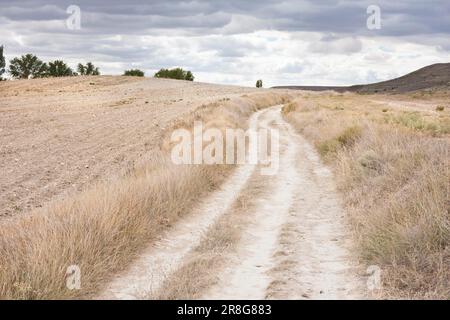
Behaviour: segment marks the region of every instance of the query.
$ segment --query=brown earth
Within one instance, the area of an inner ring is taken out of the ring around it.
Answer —
[[[55,79],[41,79],[1,82],[0,87],[1,102],[0,107],[0,165],[1,169],[0,190],[0,216],[11,216],[41,206],[45,203],[80,191],[93,182],[110,178],[131,169],[136,160],[153,149],[159,147],[161,133],[173,121],[186,115],[203,104],[248,93],[254,89],[231,86],[223,86],[172,80],[124,77],[101,76]]]

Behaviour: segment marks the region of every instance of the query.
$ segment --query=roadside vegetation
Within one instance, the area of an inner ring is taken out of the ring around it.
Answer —
[[[90,62],[89,62],[85,65],[79,63],[77,67],[78,74],[82,76],[87,76],[91,75],[96,76],[100,75],[100,73],[99,68],[94,65]]]
[[[443,110],[404,111],[369,102],[370,97],[353,94],[306,94],[283,108],[284,117],[316,147],[325,162],[332,166],[350,216],[351,226],[358,245],[359,256],[368,265],[381,266],[383,287],[380,297],[397,298],[450,298],[450,184],[450,112]]]
[[[188,117],[174,124],[173,128],[167,128],[166,137],[161,144],[161,151],[153,153],[150,158],[144,159],[125,175],[111,181],[100,183],[87,189],[75,197],[51,203],[47,206],[29,213],[0,221],[0,299],[52,299],[93,297],[115,273],[124,269],[140,251],[160,235],[163,231],[189,212],[199,198],[217,187],[232,170],[233,166],[175,166],[170,160],[170,136],[172,129],[181,127],[190,128],[195,120],[202,120],[205,125],[218,128],[235,127],[245,127],[247,117],[257,109],[285,102],[283,94],[257,94],[214,103],[200,107]],[[81,290],[69,290],[66,286],[66,276],[67,268],[72,265],[77,265],[81,271]]]

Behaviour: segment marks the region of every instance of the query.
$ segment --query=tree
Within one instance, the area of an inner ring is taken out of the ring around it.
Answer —
[[[61,60],[56,60],[48,63],[48,66],[47,75],[53,77],[59,77],[72,76],[73,72],[71,68],[67,66],[68,65]]]
[[[3,52],[4,47],[2,46],[0,46],[0,81],[4,80],[3,79],[2,76],[5,71],[5,60]]]
[[[191,71],[186,71],[181,68],[167,69],[162,68],[164,69],[160,69],[157,73],[155,73],[154,77],[159,78],[167,78],[181,80],[194,81],[194,77]]]
[[[20,79],[26,79],[30,77],[37,78],[46,76],[47,69],[47,65],[39,59],[34,55],[30,54],[26,54],[17,59],[17,57],[10,61],[9,72],[12,77]]]
[[[77,67],[77,70],[80,75],[100,75],[99,68],[94,66],[91,62],[89,62],[85,65],[79,63]]]
[[[256,85],[257,88],[262,88],[263,87],[263,83],[262,80],[257,80]]]
[[[138,69],[133,69],[129,70],[126,70],[123,75],[126,76],[133,76],[144,77],[144,72]]]
[[[83,64],[79,63],[77,66],[77,68],[78,74],[83,75],[85,75],[85,66]]]
[[[186,73],[185,80],[190,81],[194,81],[195,77],[193,75],[191,71],[187,71]]]

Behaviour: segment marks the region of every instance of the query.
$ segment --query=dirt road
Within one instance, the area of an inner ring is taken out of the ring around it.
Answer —
[[[280,130],[280,169],[276,175],[257,177],[267,189],[263,196],[255,200],[256,206],[251,210],[248,223],[243,227],[239,243],[217,272],[217,282],[204,290],[202,299],[347,299],[364,297],[364,281],[359,275],[361,271],[350,254],[351,244],[345,221],[345,214],[335,190],[330,171],[322,165],[314,149],[283,120],[280,111],[281,107],[277,106],[256,113],[250,120],[250,128],[268,128]],[[144,253],[133,266],[109,285],[99,298],[130,299],[152,296],[152,292],[157,292],[164,280],[168,280],[175,271],[183,265],[183,261],[190,251],[200,243],[203,234],[225,213],[243,190],[252,188],[250,177],[258,172],[258,166],[244,165],[237,168],[235,173],[222,188],[205,200],[193,213],[182,220]]]

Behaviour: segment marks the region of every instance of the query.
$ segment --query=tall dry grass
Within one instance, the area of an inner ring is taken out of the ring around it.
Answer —
[[[232,168],[231,166],[175,166],[168,160],[170,129],[161,143],[161,149],[146,159],[127,175],[92,187],[73,198],[52,203],[42,209],[7,220],[0,221],[0,299],[61,299],[90,297],[117,272],[123,269],[139,254],[140,250],[158,236],[161,232],[191,210],[197,199],[220,184]],[[245,119],[256,109],[286,102],[286,95],[282,94],[264,93],[216,103],[201,107],[189,117],[175,124],[173,128],[185,127],[190,128],[194,119],[201,120],[209,126],[226,126],[241,127],[246,125]],[[66,270],[71,265],[78,265],[81,270],[81,290],[69,290],[66,286]]]
[[[430,298],[450,299],[450,140],[446,127],[450,118],[449,113],[432,115],[415,111],[412,121],[391,121],[405,115],[404,111],[389,109],[388,119],[385,114],[386,106],[370,104],[369,98],[350,94],[339,95],[326,94],[322,95],[305,95],[284,108],[284,116],[307,138],[316,146],[325,161],[333,167],[346,204],[361,258],[369,265],[379,265],[382,269],[383,290],[380,296],[391,298]],[[426,118],[426,123],[416,119]]]
[[[233,204],[231,208],[212,225],[203,236],[201,241],[197,247],[192,250],[183,263],[163,284],[161,288],[156,292],[143,297],[147,299],[180,300],[187,300],[200,299],[204,298],[212,287],[217,285],[220,279],[218,276],[226,263],[236,255],[237,245],[241,238],[243,229],[255,218],[253,214],[257,199],[262,196],[269,197],[270,195],[265,188],[267,180],[260,177],[259,173],[254,172],[243,190]]]

